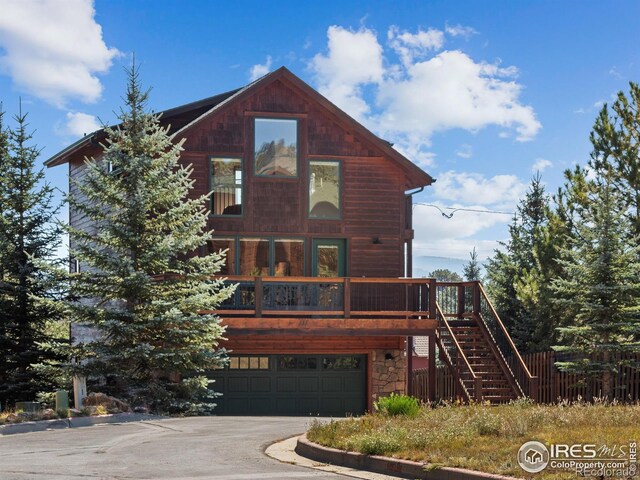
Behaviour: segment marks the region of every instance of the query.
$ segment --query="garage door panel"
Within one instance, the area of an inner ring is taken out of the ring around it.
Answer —
[[[228,378],[228,384],[225,392],[232,393],[249,393],[249,378],[245,376],[240,377],[232,377]]]
[[[322,392],[326,392],[333,393],[342,391],[343,387],[342,380],[341,378],[332,373],[333,376],[324,378],[322,378]]]
[[[251,392],[256,393],[271,392],[271,378],[263,376],[251,376]]]
[[[278,393],[291,392],[296,392],[297,388],[297,378],[293,377],[277,377],[276,382],[277,387],[276,390]]]
[[[266,396],[264,397],[259,397],[251,398],[250,403],[250,409],[246,413],[258,415],[266,415],[270,414],[273,410],[272,401],[274,400],[270,397]]]
[[[290,397],[286,398],[278,397],[275,400],[276,409],[276,413],[282,415],[291,415],[292,412],[296,412],[297,402],[295,398]]]
[[[299,398],[299,414],[303,415],[307,415],[311,414],[312,415],[320,411],[319,398]]]
[[[343,378],[343,386],[342,391],[349,393],[354,393],[363,391],[365,382],[361,375],[350,375],[347,377]]]
[[[319,379],[317,376],[313,377],[309,376],[304,376],[299,378],[299,392],[308,393],[317,393],[319,390]]]
[[[225,401],[225,405],[224,413],[234,415],[244,415],[250,412],[250,398],[236,398],[228,397]]]

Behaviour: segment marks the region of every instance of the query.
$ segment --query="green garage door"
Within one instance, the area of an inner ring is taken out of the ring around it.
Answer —
[[[218,405],[214,413],[224,415],[318,415],[334,416],[357,415],[364,413],[366,406],[366,355],[315,355],[231,355],[228,368],[212,372],[209,377],[216,381],[212,386],[213,390],[224,395],[216,400]]]

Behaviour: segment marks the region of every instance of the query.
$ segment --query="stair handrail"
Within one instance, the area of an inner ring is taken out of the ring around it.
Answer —
[[[477,401],[482,401],[481,378],[476,375],[471,366],[455,335],[451,329],[450,325],[439,304],[435,302],[436,313],[439,329],[436,330],[438,343],[441,351],[446,357],[450,366],[454,370],[458,370],[453,372],[457,379],[459,385],[469,400],[473,399]],[[463,381],[460,374],[460,362],[456,360],[455,365],[442,341],[440,337],[440,330],[443,325],[454,344],[458,357],[462,359],[462,368],[466,367],[467,373],[472,380],[473,387],[473,391],[470,393]]]
[[[493,337],[494,343],[514,377],[524,396],[537,401],[537,384],[538,378],[531,375],[530,371],[519,352],[507,330],[489,299],[481,283],[479,281],[477,284],[480,295],[479,304],[483,299],[503,337],[515,360],[516,361],[508,362],[508,357],[503,350],[501,343],[496,341],[496,332],[491,327],[482,314],[482,306],[478,305],[477,313],[479,318],[485,325],[489,334]]]

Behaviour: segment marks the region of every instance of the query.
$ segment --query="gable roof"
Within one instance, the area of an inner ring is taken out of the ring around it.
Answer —
[[[330,114],[338,119],[348,122],[349,126],[360,136],[371,143],[384,154],[396,162],[405,173],[408,180],[409,188],[428,186],[435,181],[432,177],[404,156],[394,149],[390,143],[378,137],[291,72],[285,67],[281,67],[243,87],[187,104],[159,112],[161,125],[170,125],[169,134],[173,137],[183,134],[192,127],[208,117],[219,112],[228,105],[249,95],[259,88],[263,87],[277,80],[283,80],[291,84],[309,96],[320,105]],[[45,161],[47,168],[66,163],[89,147],[97,145],[107,136],[103,128],[85,136]]]

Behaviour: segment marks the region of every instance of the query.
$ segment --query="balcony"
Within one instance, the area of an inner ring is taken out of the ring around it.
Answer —
[[[215,313],[221,316],[229,334],[235,333],[317,335],[426,335],[433,332],[437,325],[435,311],[435,279],[393,278],[328,278],[306,277],[250,277],[234,276],[226,278],[225,283],[238,284],[235,294],[223,303]]]

